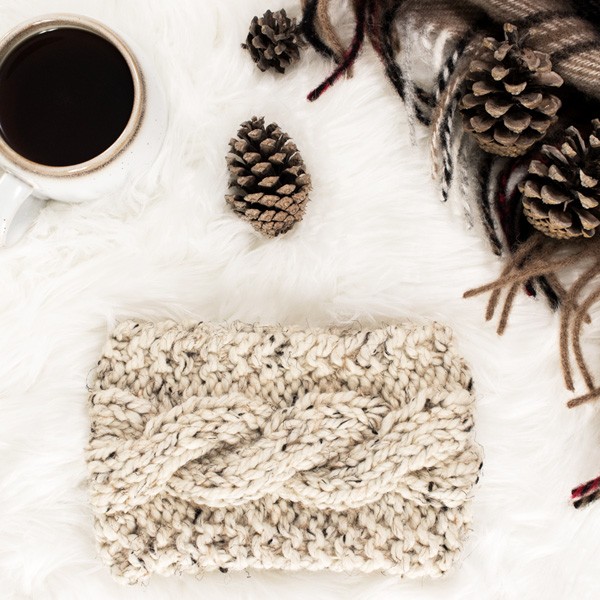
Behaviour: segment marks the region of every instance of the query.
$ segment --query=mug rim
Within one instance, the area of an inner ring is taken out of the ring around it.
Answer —
[[[112,44],[120,53],[127,63],[131,74],[134,88],[134,102],[128,123],[114,143],[99,155],[82,163],[65,166],[51,166],[31,161],[14,150],[0,134],[0,152],[12,163],[31,173],[38,175],[52,177],[70,177],[87,174],[101,169],[118,158],[132,142],[140,128],[145,112],[146,94],[144,77],[138,60],[126,42],[108,26],[97,20],[86,16],[73,14],[51,14],[35,18],[19,25],[13,29],[0,40],[0,66],[17,46],[37,34],[57,28],[76,28],[96,34]]]

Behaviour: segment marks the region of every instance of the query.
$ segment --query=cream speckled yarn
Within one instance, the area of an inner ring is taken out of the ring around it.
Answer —
[[[451,330],[437,324],[424,326],[409,324],[373,329],[310,329],[232,325],[125,322],[116,330],[98,366],[90,400],[91,438],[87,453],[91,499],[102,556],[116,578],[128,583],[144,582],[151,574],[196,574],[215,569],[269,568],[377,572],[414,576],[444,574],[458,558],[470,522],[469,499],[480,468],[480,451],[473,439],[472,397],[469,370],[453,349]]]

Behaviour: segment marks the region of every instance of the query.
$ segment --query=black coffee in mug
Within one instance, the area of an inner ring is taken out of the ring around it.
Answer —
[[[134,84],[130,68],[119,50],[103,37],[89,31],[72,27],[60,27],[38,33],[18,44],[0,65],[0,134],[11,148],[30,161],[52,167],[61,167],[81,164],[96,157],[112,146],[126,128],[134,107]]]

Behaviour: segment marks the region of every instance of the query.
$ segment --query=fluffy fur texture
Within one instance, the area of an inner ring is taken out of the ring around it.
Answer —
[[[20,246],[0,253],[0,453],[0,591],[8,600],[131,600],[259,598],[263,599],[444,600],[597,598],[600,514],[597,506],[575,512],[568,502],[569,485],[596,475],[600,459],[598,406],[568,411],[557,349],[558,317],[543,303],[519,294],[508,333],[502,339],[483,320],[485,298],[465,302],[461,295],[476,282],[485,283],[502,268],[479,235],[451,216],[430,178],[426,131],[417,128],[417,146],[411,146],[406,112],[371,49],[366,49],[353,79],[341,81],[315,104],[306,103],[306,93],[331,73],[331,63],[308,51],[300,65],[283,78],[259,72],[240,46],[252,17],[276,6],[265,0],[146,0],[142,3],[105,0],[4,0],[0,8],[0,26],[4,30],[33,15],[55,11],[84,12],[121,27],[152,57],[167,90],[172,113],[168,139],[156,167],[118,193],[81,206],[52,203]],[[85,483],[84,451],[89,429],[86,407],[88,374],[116,321],[129,317],[219,320],[317,325],[399,319],[414,315],[450,323],[476,380],[478,437],[484,448],[485,466],[475,505],[474,532],[461,567],[444,580],[407,583],[377,575],[256,573],[212,573],[199,578],[154,579],[145,590],[123,589],[111,580],[97,553]],[[288,237],[264,242],[226,208],[227,171],[224,159],[232,130],[255,113],[282,124],[298,143],[314,179],[312,201],[304,221]],[[349,9],[332,13],[348,44],[355,24],[344,19]],[[424,64],[440,63],[439,47],[424,37]],[[295,2],[280,2],[293,15]],[[600,340],[597,334],[587,338],[595,348]]]

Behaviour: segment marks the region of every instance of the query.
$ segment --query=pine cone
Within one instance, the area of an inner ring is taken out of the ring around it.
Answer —
[[[543,138],[557,119],[557,114],[562,104],[561,100],[551,92],[552,88],[560,87],[564,80],[553,70],[549,54],[525,48],[515,26],[507,23],[504,27],[506,40],[500,43],[493,38],[485,38],[480,56],[471,63],[467,77],[467,90],[461,101],[461,110],[464,116],[465,129],[473,134],[482,148],[489,153],[513,157],[523,155],[535,144]]]
[[[230,174],[230,184],[233,193],[226,197],[228,204],[245,220],[251,223],[256,230],[269,237],[274,237],[287,232],[303,218],[312,181],[306,172],[304,163],[294,142],[275,124],[265,125],[264,118],[255,118],[242,124],[237,139],[232,139],[230,143],[231,151],[227,158]]]
[[[246,43],[241,46],[248,50],[260,70],[264,72],[270,69],[274,69],[283,74],[287,68],[299,60],[302,41],[295,19],[288,18],[285,9],[273,13],[270,9],[260,18],[255,16],[251,23]]]
[[[600,120],[592,121],[593,131],[587,143],[575,127],[567,128],[564,142],[560,148],[544,144],[542,150],[543,160],[533,160],[529,167],[529,174],[520,187],[525,216],[532,225],[547,236],[558,239],[589,238],[594,235],[600,223]]]

